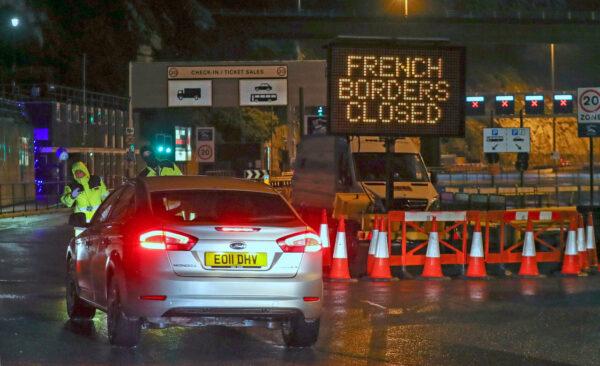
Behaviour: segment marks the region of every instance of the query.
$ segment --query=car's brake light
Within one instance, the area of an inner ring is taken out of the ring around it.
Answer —
[[[231,232],[235,233],[240,232],[256,232],[260,231],[260,228],[246,227],[215,227],[216,231],[223,232]]]
[[[282,248],[283,252],[290,253],[318,252],[321,248],[321,242],[319,236],[313,231],[303,231],[283,237],[277,240],[277,244]]]
[[[142,233],[139,237],[140,246],[146,249],[159,250],[188,251],[197,243],[198,239],[189,235],[166,230],[153,230]]]

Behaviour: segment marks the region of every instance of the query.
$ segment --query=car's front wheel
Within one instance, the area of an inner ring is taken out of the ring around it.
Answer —
[[[303,316],[298,316],[283,322],[282,327],[282,333],[285,344],[289,347],[309,347],[315,344],[318,338],[320,325],[320,319],[310,322],[306,321]]]
[[[139,319],[132,320],[126,317],[122,309],[120,294],[116,280],[112,280],[109,285],[108,299],[107,324],[109,340],[111,344],[119,346],[130,347],[136,346],[139,342],[141,334],[141,323]]]
[[[95,316],[96,309],[82,300],[78,295],[74,264],[73,260],[69,260],[68,267],[68,271],[66,281],[66,307],[69,318],[74,321],[89,320]]]

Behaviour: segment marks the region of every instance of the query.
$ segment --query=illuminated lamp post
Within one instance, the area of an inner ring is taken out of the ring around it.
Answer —
[[[20,19],[17,17],[12,17],[10,20],[11,27],[14,29],[12,36],[13,55],[12,70],[13,74],[15,73],[16,67],[16,28],[18,28],[20,24]]]

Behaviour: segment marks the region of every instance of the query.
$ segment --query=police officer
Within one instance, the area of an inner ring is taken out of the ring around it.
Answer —
[[[144,146],[140,149],[140,153],[143,159],[147,166],[139,173],[138,177],[166,176],[176,176],[183,175],[179,168],[175,163],[168,161],[159,161],[152,150],[149,146]]]
[[[104,199],[108,196],[109,192],[106,187],[103,181],[99,176],[90,174],[86,166],[83,162],[78,161],[73,164],[72,171],[74,182],[65,186],[63,195],[61,197],[61,201],[66,207],[71,207],[75,204],[74,213],[83,212],[86,217],[86,222],[90,222],[94,214]]]

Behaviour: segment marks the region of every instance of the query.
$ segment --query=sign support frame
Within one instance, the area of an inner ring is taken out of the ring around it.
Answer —
[[[590,145],[589,162],[589,171],[590,197],[590,201],[589,206],[590,212],[593,212],[594,204],[594,165],[593,167],[594,159],[594,141],[592,136],[589,137],[590,140],[589,145]]]
[[[386,181],[385,206],[386,212],[390,212],[392,207],[394,195],[394,185],[392,168],[393,160],[393,156],[395,152],[395,147],[396,137],[385,137],[385,155]]]

